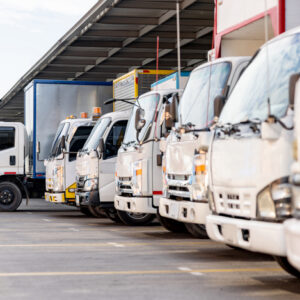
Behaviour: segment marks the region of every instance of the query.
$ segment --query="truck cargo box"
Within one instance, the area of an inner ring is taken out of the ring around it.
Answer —
[[[181,72],[181,73],[180,77],[178,72],[176,72],[164,78],[159,80],[160,81],[154,82],[151,86],[151,90],[171,89],[184,89],[187,83],[190,73],[191,72]]]
[[[27,176],[34,178],[40,178],[45,176],[45,168],[43,162],[49,155],[54,136],[61,121],[71,115],[79,116],[81,112],[85,112],[92,113],[93,107],[100,106],[103,113],[110,112],[113,107],[104,106],[103,102],[112,96],[112,82],[82,82],[66,81],[44,80],[34,80],[24,88],[25,97],[24,101],[25,119],[25,126],[27,131],[29,142],[29,153],[25,159],[25,172]],[[37,148],[39,148],[39,153],[37,153]]]
[[[113,81],[113,97],[117,99],[121,99],[136,98],[146,92],[150,91],[152,82],[153,84],[156,80],[157,74],[158,72],[158,79],[161,79],[166,76],[174,72],[174,70],[157,70],[136,69],[118,78]],[[116,102],[114,105],[114,111],[120,111],[130,109],[132,105],[122,102]]]

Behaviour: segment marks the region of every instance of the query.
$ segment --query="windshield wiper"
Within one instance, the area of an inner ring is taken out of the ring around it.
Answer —
[[[137,98],[131,98],[117,99],[113,98],[111,99],[110,99],[104,102],[104,105],[106,105],[116,102],[124,102],[133,106],[139,107],[140,108],[139,102],[138,102]],[[129,101],[132,100],[137,100],[137,102],[136,103]],[[137,103],[139,104],[136,104]]]

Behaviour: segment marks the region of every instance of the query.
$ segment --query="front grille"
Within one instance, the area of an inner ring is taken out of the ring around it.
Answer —
[[[189,189],[190,179],[190,175],[181,175],[167,174],[168,193],[170,198],[171,199],[180,201],[185,200],[190,200],[190,193]]]

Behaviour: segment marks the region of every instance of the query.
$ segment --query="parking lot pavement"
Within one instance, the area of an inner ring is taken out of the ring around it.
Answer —
[[[193,239],[189,235],[169,233],[157,223],[143,227],[129,227],[115,223],[105,218],[98,219],[85,217],[75,208],[46,203],[42,200],[32,200],[27,208],[24,204],[16,213],[1,213],[0,224],[0,299],[149,299],[296,299],[300,298],[300,282],[282,271],[270,257],[231,248],[208,240]]]

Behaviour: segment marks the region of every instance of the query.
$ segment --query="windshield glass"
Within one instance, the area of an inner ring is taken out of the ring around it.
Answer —
[[[160,96],[159,94],[151,94],[149,95],[140,97],[138,100],[140,104],[141,107],[145,112],[144,118],[146,122],[139,135],[140,140],[143,138],[150,124],[153,120],[155,113],[156,108],[159,102]],[[125,135],[123,143],[125,144],[138,141],[136,139],[135,118],[136,111],[138,107],[134,105]]]
[[[184,125],[190,123],[202,128],[207,127],[214,117],[214,100],[216,96],[223,95],[224,88],[226,87],[231,68],[231,63],[227,62],[221,62],[223,63],[218,63],[207,66],[193,72],[190,77],[181,99],[179,111],[180,111],[181,123]]]
[[[82,149],[84,151],[88,151],[95,150],[97,147],[99,143],[100,138],[102,137],[106,129],[110,123],[111,122],[111,118],[109,118],[105,117],[107,118],[102,118],[99,120],[97,122],[88,138],[85,143]]]
[[[242,75],[230,96],[222,112],[219,120],[221,124],[230,123],[234,124],[253,119],[258,119],[262,121],[266,120],[268,113],[268,97],[270,100],[270,113],[279,118],[283,117],[286,113],[288,106],[289,79],[292,74],[300,71],[300,34],[290,36],[286,37],[269,44],[268,47],[264,46]],[[269,58],[267,64],[267,54]]]
[[[70,123],[68,122],[64,122],[66,123],[61,123],[59,126],[55,136],[54,139],[51,149],[50,156],[52,156],[52,157],[57,155],[60,154],[59,149],[60,148],[59,146],[61,141],[61,137],[63,136],[67,137],[65,136],[69,133],[68,132],[70,125]]]

